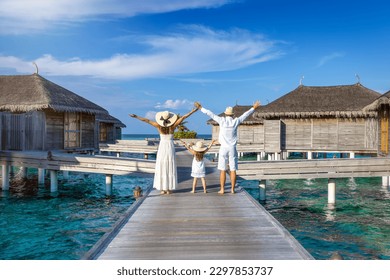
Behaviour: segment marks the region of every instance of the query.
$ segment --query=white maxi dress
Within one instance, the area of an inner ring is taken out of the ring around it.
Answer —
[[[162,191],[172,190],[176,189],[177,185],[177,170],[175,154],[175,149],[173,139],[173,134],[160,134],[160,141],[157,153],[154,179],[153,188]]]

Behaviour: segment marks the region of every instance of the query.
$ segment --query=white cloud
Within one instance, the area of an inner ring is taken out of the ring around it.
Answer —
[[[193,106],[193,102],[190,101],[185,99],[184,100],[180,100],[176,99],[177,100],[166,100],[163,104],[159,103],[154,107],[157,109],[181,109],[186,108],[184,109],[192,108]]]
[[[344,53],[339,52],[335,52],[333,53],[322,57],[317,65],[317,67],[320,67],[332,60],[342,57],[346,56],[345,55]]]
[[[163,13],[186,9],[207,8],[213,8],[221,6],[234,1],[235,0],[193,0],[189,1],[177,0],[143,0],[139,1],[131,0],[0,0],[0,33],[28,33],[33,30],[37,31],[51,28],[59,24],[65,24],[81,22],[91,20],[108,20],[115,18],[133,17],[139,14],[152,14]]]
[[[213,30],[203,26],[183,26],[184,30],[164,36],[145,36],[132,39],[144,45],[145,53],[117,54],[107,58],[98,60],[84,60],[80,58],[73,58],[61,61],[49,54],[44,55],[34,60],[40,68],[40,72],[46,75],[65,76],[87,76],[112,79],[132,79],[166,77],[176,77],[180,75],[187,74],[234,70],[280,57],[283,53],[277,49],[276,42],[267,39],[260,35],[251,33],[245,30],[236,29],[229,32]],[[36,71],[31,61],[26,61],[16,57],[8,56],[0,56],[0,66],[7,68],[12,68],[19,72]]]
[[[145,118],[153,120],[155,120],[155,116],[157,112],[155,111],[149,111],[145,114]]]

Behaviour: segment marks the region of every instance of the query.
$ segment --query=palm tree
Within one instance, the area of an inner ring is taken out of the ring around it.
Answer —
[[[189,123],[186,121],[184,121],[176,127],[177,130],[181,132],[189,131],[189,129],[187,128],[185,124]],[[178,118],[182,117],[180,115],[180,114],[177,114]]]

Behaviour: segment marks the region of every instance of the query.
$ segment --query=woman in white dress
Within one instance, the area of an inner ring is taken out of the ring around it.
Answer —
[[[191,176],[195,179],[193,179],[193,184],[191,193],[195,193],[195,191],[197,183],[197,178],[201,178],[202,183],[203,187],[204,193],[207,193],[205,176],[206,174],[204,160],[204,156],[205,154],[211,147],[216,140],[212,140],[212,142],[208,145],[210,146],[205,146],[202,141],[199,141],[194,144],[196,145],[189,145],[185,142],[181,140],[181,141],[188,150],[193,156]]]
[[[177,187],[177,171],[175,153],[175,149],[173,140],[173,136],[175,128],[182,123],[185,119],[199,109],[195,108],[188,113],[180,117],[173,113],[168,111],[158,112],[155,117],[155,121],[150,120],[133,114],[129,114],[130,117],[136,118],[153,126],[157,129],[160,135],[160,141],[156,158],[156,163],[153,187],[161,191],[161,194],[169,194]]]

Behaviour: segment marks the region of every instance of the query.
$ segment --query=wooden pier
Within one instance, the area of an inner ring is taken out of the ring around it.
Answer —
[[[208,187],[208,193],[204,193],[200,183],[195,194],[190,193],[192,186],[192,180],[190,176],[192,156],[188,152],[178,148],[177,156],[178,166],[179,188],[172,195],[162,195],[154,189],[145,197],[135,203],[134,210],[130,210],[125,218],[111,232],[106,234],[88,253],[84,258],[102,260],[145,259],[149,260],[158,259],[277,259],[285,260],[298,259],[313,259],[311,255],[293,238],[291,234],[256,201],[247,193],[239,188],[237,194],[230,194],[230,187],[226,189],[227,193],[223,195],[218,195],[219,185],[219,173],[214,163],[208,163],[206,180]]]

